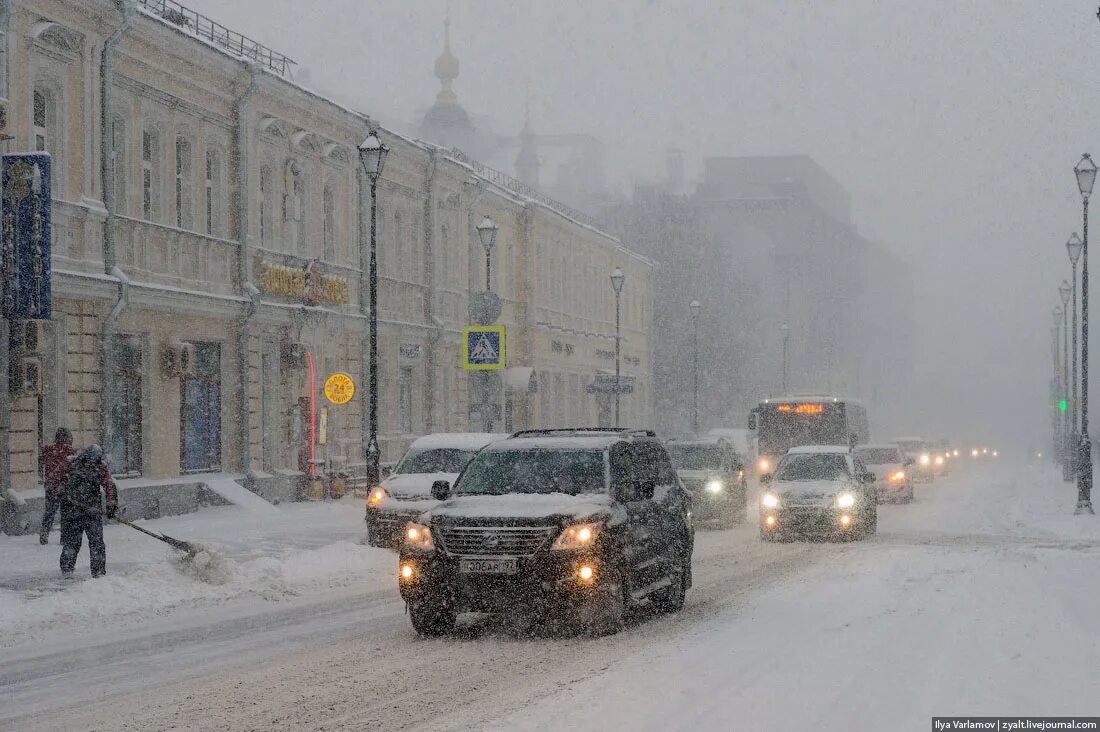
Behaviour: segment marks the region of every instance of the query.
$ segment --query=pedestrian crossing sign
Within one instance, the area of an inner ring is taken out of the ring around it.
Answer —
[[[505,326],[469,326],[463,329],[462,354],[462,365],[465,370],[500,370],[505,368]]]

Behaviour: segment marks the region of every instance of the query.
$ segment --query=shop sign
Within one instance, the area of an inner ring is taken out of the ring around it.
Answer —
[[[341,372],[337,372],[328,377],[324,385],[324,393],[327,399],[334,404],[341,405],[348,403],[353,397],[355,393],[355,385],[353,380],[348,374]]]

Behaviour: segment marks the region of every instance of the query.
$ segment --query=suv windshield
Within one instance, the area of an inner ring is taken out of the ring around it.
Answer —
[[[719,447],[711,445],[699,445],[667,444],[666,448],[674,467],[679,470],[715,470],[720,468],[721,458],[721,451]]]
[[[473,450],[452,448],[437,448],[409,452],[394,471],[398,474],[445,473],[460,473],[477,452]]]
[[[863,463],[870,465],[899,463],[903,462],[897,449],[882,448],[859,449],[856,454]]]
[[[546,494],[558,492],[572,494],[605,492],[605,464],[603,451],[595,450],[528,449],[482,452],[470,463],[454,488],[457,495],[487,494],[498,495],[513,493]]]
[[[839,454],[820,453],[822,454],[800,454],[788,455],[784,457],[775,474],[775,480],[780,481],[838,480],[850,477],[846,456]]]

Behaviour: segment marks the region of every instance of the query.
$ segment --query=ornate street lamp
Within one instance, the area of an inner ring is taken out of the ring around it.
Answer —
[[[361,166],[370,184],[371,211],[369,234],[370,257],[369,262],[369,435],[365,450],[365,457],[367,465],[367,478],[372,488],[380,482],[380,450],[378,442],[378,307],[377,297],[378,281],[377,256],[377,184],[382,172],[389,150],[379,137],[376,131],[371,130],[367,138],[360,144],[358,149]],[[360,246],[362,247],[362,227],[360,227]]]
[[[498,231],[498,227],[489,216],[486,216],[476,228],[480,240],[482,245],[485,250],[486,262],[486,292],[491,291],[491,253],[494,247]]]
[[[614,402],[615,406],[614,420],[616,428],[620,428],[621,370],[621,294],[625,279],[625,275],[620,267],[616,267],[610,275],[611,285],[615,294],[615,379],[614,390],[615,398]]]
[[[1081,390],[1080,447],[1077,453],[1078,483],[1078,499],[1075,514],[1094,513],[1091,503],[1091,490],[1093,478],[1093,472],[1091,456],[1091,445],[1088,426],[1088,405],[1089,401],[1088,384],[1088,290],[1089,286],[1088,269],[1088,205],[1097,174],[1097,167],[1087,152],[1075,167],[1074,170],[1083,203],[1083,218],[1081,306]]]
[[[1070,443],[1073,448],[1072,461],[1072,479],[1076,479],[1077,471],[1077,446],[1079,442],[1079,430],[1078,373],[1078,299],[1077,295],[1078,281],[1077,268],[1083,248],[1083,243],[1077,233],[1073,233],[1065,245],[1070,262],[1072,275],[1071,280],[1071,372],[1070,387],[1071,391],[1068,409],[1070,428]]]
[[[697,300],[692,300],[689,306],[692,315],[693,329],[693,434],[699,435],[699,385],[698,352],[698,318],[701,308],[701,303]]]

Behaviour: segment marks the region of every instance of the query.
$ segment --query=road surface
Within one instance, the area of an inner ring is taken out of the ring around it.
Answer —
[[[1100,517],[1070,517],[1075,493],[1049,466],[973,465],[929,486],[919,485],[914,505],[880,507],[879,534],[863,542],[763,544],[751,523],[728,531],[699,531],[694,562],[695,585],[681,614],[642,619],[615,636],[598,639],[551,637],[508,621],[474,618],[449,639],[423,640],[412,632],[394,586],[303,597],[262,607],[215,607],[87,636],[76,630],[42,643],[0,650],[0,729],[39,730],[443,730],[732,729],[928,729],[933,715],[1096,715],[1095,684],[1100,663]]]

